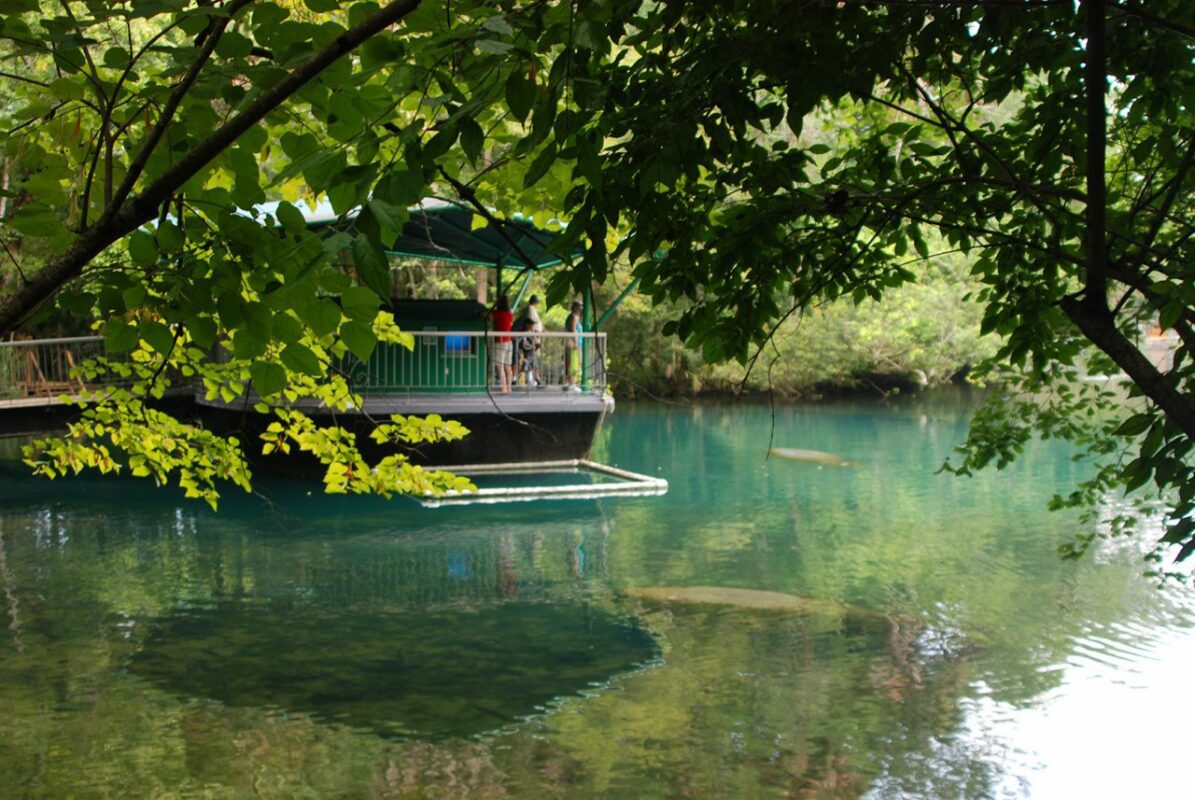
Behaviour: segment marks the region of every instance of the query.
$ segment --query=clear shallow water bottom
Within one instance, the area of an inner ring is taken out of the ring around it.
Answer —
[[[1181,729],[1195,708],[1184,687],[1195,647],[1185,593],[1159,591],[1144,577],[1139,547],[1109,545],[1080,563],[1060,562],[1055,548],[1082,530],[1074,517],[1044,511],[1050,493],[1072,486],[1084,473],[1063,448],[1038,443],[1011,469],[962,480],[933,473],[964,433],[973,398],[951,393],[888,404],[847,404],[776,409],[749,405],[684,407],[622,405],[603,430],[594,456],[621,467],[668,477],[672,490],[664,497],[425,510],[413,503],[325,497],[312,485],[261,479],[263,498],[228,495],[219,515],[136,481],[85,479],[45,483],[0,466],[0,797],[1186,797]],[[809,599],[793,610],[763,609],[739,602],[661,602],[638,589],[724,587],[780,592]],[[833,452],[852,462],[841,468],[764,457],[772,445]]]

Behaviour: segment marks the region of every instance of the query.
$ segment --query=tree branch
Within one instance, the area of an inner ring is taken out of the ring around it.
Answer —
[[[1141,295],[1155,310],[1161,307],[1166,302],[1167,298],[1160,296],[1154,289],[1151,280],[1145,275],[1132,271],[1131,266],[1122,270],[1114,263],[1107,268],[1109,277],[1124,284]],[[1175,329],[1183,340],[1186,347],[1195,349],[1195,337],[1189,323],[1195,322],[1195,312],[1187,308],[1177,322],[1182,323],[1181,327],[1176,323]]]
[[[1161,16],[1153,14],[1141,8],[1131,8],[1121,3],[1109,0],[1108,5],[1125,15],[1131,17],[1136,17],[1151,23],[1158,27],[1195,39],[1195,28],[1178,23]]]
[[[1086,172],[1087,195],[1086,268],[1084,291],[1084,302],[1092,312],[1107,311],[1107,252],[1105,239],[1106,221],[1106,177],[1105,173],[1106,123],[1105,91],[1106,81],[1105,0],[1084,0],[1087,37],[1084,78],[1086,94]]]
[[[508,234],[502,221],[494,216],[477,198],[473,190],[452,176],[444,169],[440,168],[441,175],[449,182],[458,193],[461,198],[468,202],[478,214],[486,219],[489,223],[522,259],[529,269],[535,270],[537,265],[520,246],[515,239]]]
[[[82,44],[80,49],[84,56],[85,60],[91,71],[89,76],[84,70],[80,70],[89,80],[96,92],[98,105],[102,106],[107,104],[108,99],[100,80],[97,68],[86,44]],[[59,3],[73,26],[81,42],[87,41],[82,29],[70,6],[68,0],[59,0]]]
[[[1166,196],[1158,210],[1142,245],[1142,261],[1146,258],[1164,223],[1178,197],[1186,177],[1195,162],[1195,135],[1190,140],[1182,162],[1176,172],[1172,177],[1166,190]]]
[[[165,104],[153,129],[131,163],[124,179],[113,195],[105,214],[106,218],[121,206],[132,190],[165,132],[173,120],[175,112],[196,80],[215,48],[223,32],[237,11],[253,0],[232,0],[225,8],[227,16],[212,19],[204,37],[202,47],[181,80],[172,91]]]
[[[155,210],[162,202],[227,148],[240,136],[341,57],[351,52],[371,37],[403,19],[418,7],[420,0],[397,0],[339,36],[307,61],[261,94],[241,112],[171,167],[141,193],[119,206],[114,206],[92,227],[81,233],[64,252],[51,260],[18,291],[0,300],[0,335],[11,332],[29,313],[55,294],[63,285],[80,274],[85,265],[106,248],[151,219]]]
[[[49,84],[45,82],[17,74],[4,71],[0,71],[0,78],[10,79],[24,82],[44,88],[48,88]]]
[[[1071,296],[1060,301],[1060,307],[1085,336],[1116,363],[1142,391],[1144,395],[1157,405],[1171,421],[1180,427],[1189,439],[1195,439],[1195,401],[1171,386],[1164,376],[1116,327],[1114,318],[1105,306],[1102,312]]]

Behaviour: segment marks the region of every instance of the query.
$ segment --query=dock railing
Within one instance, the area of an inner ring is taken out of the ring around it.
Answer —
[[[394,346],[380,346],[368,362],[351,364],[350,370],[355,389],[364,392],[483,392],[499,385],[495,360],[497,339],[509,337],[515,390],[526,392],[576,385],[582,391],[603,393],[606,387],[606,333],[569,334],[564,332],[504,333],[473,331],[412,331],[415,342],[412,350]],[[71,373],[88,358],[104,355],[104,340],[99,335],[0,342],[0,400],[23,400],[40,397],[48,402],[61,395],[74,395],[86,390],[121,384],[122,379],[114,377],[86,381]],[[523,348],[523,342],[531,342],[531,348]],[[576,358],[567,355],[575,349]],[[575,374],[567,375],[570,365]]]
[[[605,333],[442,331],[408,331],[415,339],[414,349],[379,347],[368,363],[357,363],[351,369],[352,382],[359,391],[458,392],[462,393],[492,390],[499,384],[496,356],[501,338],[509,339],[515,391],[534,391],[551,388],[560,389],[571,384],[586,392],[604,392],[607,382]]]
[[[104,354],[104,339],[98,336],[81,336],[31,340],[0,341],[0,399],[9,400],[31,398],[53,398],[62,395],[73,395],[83,391],[117,383],[115,379],[87,383],[71,373],[87,359]]]

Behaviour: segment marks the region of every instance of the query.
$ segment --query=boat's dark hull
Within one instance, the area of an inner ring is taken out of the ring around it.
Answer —
[[[450,465],[548,461],[586,458],[609,404],[592,398],[542,394],[539,398],[508,396],[494,400],[484,397],[480,400],[446,397],[441,404],[432,398],[394,400],[385,405],[372,398],[366,406],[368,414],[341,413],[334,416],[321,410],[305,409],[319,426],[340,425],[356,434],[358,445],[366,459],[372,462],[396,451],[394,446],[378,446],[369,435],[377,421],[386,421],[392,413],[423,415],[434,413],[461,422],[471,433],[455,442],[413,446],[401,449],[416,463],[427,465]],[[190,396],[174,396],[158,402],[179,418],[192,419],[219,433],[237,435],[245,445],[245,450],[253,464],[284,472],[311,472],[315,466],[314,459],[299,454],[260,456],[261,435],[275,417],[254,412],[250,406],[197,402]],[[25,435],[61,431],[68,422],[78,418],[81,409],[67,404],[8,409],[0,417],[0,435]]]
[[[574,403],[560,410],[544,410],[542,403],[527,408],[490,406],[486,412],[448,407],[439,412],[444,418],[458,421],[468,428],[470,434],[454,442],[401,446],[376,444],[369,436],[377,421],[386,421],[390,413],[427,414],[427,410],[416,408],[371,408],[368,415],[354,413],[333,415],[310,409],[306,412],[319,426],[339,425],[356,434],[358,447],[367,461],[373,462],[397,450],[406,454],[417,464],[447,466],[469,464],[519,463],[587,458],[608,406],[600,403]],[[256,442],[274,417],[228,407],[199,404],[195,409],[206,425],[223,433],[234,433],[248,444]],[[314,466],[311,459],[297,456],[293,449],[290,455],[251,458],[256,464],[273,470],[307,472]],[[254,443],[246,447],[251,453],[259,451]]]

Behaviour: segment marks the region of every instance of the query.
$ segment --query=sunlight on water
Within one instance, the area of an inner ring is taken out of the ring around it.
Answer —
[[[1179,797],[1188,794],[1182,768],[1189,756],[1189,741],[1183,732],[1195,711],[1195,701],[1189,691],[1190,665],[1195,662],[1195,636],[1186,630],[1148,648],[1133,648],[1132,653],[1093,661],[1078,660],[1059,672],[1059,686],[1026,707],[1019,707],[985,697],[984,686],[976,687],[980,696],[965,701],[966,719],[963,738],[997,761],[1001,774],[996,797],[1071,798]]]

